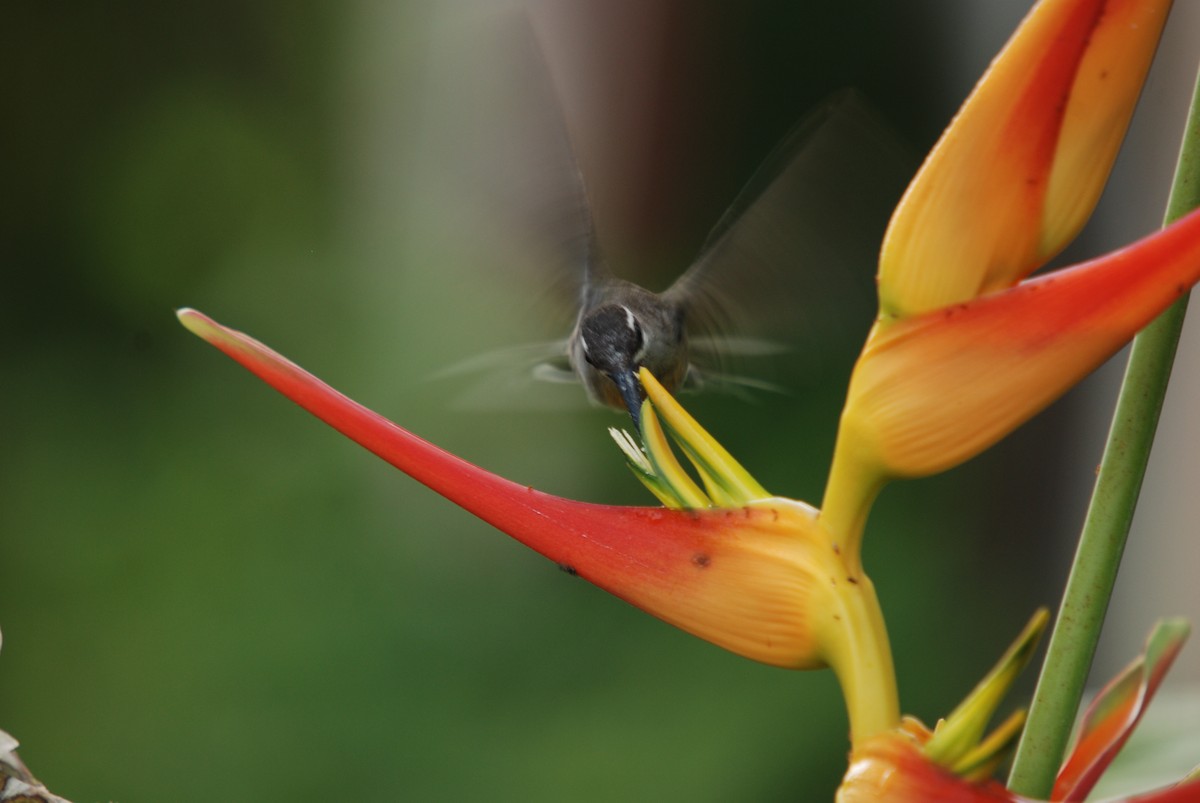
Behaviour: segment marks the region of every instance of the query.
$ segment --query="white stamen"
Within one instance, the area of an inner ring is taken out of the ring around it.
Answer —
[[[653,475],[654,471],[649,461],[635,440],[626,430],[609,427],[608,432],[628,459],[646,473]]]

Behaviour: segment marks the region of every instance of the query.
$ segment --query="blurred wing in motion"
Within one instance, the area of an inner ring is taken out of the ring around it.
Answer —
[[[428,379],[453,382],[454,406],[467,409],[501,410],[583,408],[587,402],[579,387],[546,389],[546,385],[578,383],[567,361],[566,337],[577,316],[587,286],[602,272],[587,197],[550,72],[528,17],[511,3],[501,3],[456,15],[445,12],[438,17],[423,95],[434,99],[421,118],[432,163],[421,166],[436,172],[443,195],[436,199],[438,221],[453,221],[454,231],[442,236],[450,250],[464,255],[442,270],[461,274],[457,281],[482,309],[463,316],[462,327],[484,337],[463,345],[458,352],[471,355],[432,373]]]
[[[458,409],[486,411],[544,411],[584,408],[587,399],[578,386],[579,378],[571,368],[566,357],[567,340],[559,339],[500,348],[474,355],[433,373],[429,380],[454,384],[454,393],[451,404]]]
[[[689,333],[693,340],[713,346],[706,352],[695,348],[694,362],[707,373],[718,376],[769,361],[745,359],[765,353],[778,353],[769,344],[797,354],[793,364],[800,372],[818,371],[822,360],[844,347],[858,349],[875,314],[874,275],[879,248],[890,213],[916,168],[918,159],[899,145],[899,138],[855,91],[844,89],[798,123],[762,164],[710,233],[696,261],[663,295],[680,301],[689,311]],[[786,376],[781,379],[788,388],[805,383],[805,377]]]
[[[874,274],[878,250],[890,211],[915,169],[917,160],[897,145],[898,137],[853,92],[843,92],[806,117],[769,156],[715,226],[693,263],[660,298],[685,311],[690,365],[684,388],[745,394],[763,390],[793,389],[817,382],[822,365],[858,349],[874,316]],[[472,357],[438,373],[438,378],[478,376],[462,400],[467,406],[519,407],[521,397],[544,409],[542,379],[561,380],[569,376],[562,349],[551,353],[552,340],[569,332],[583,305],[588,306],[614,282],[600,256],[583,182],[550,74],[527,18],[511,12],[476,25],[469,44],[454,49],[468,57],[443,56],[450,80],[432,94],[445,99],[441,117],[450,121],[438,143],[452,214],[470,221],[461,236],[477,241],[480,264],[472,266],[472,293],[495,302],[496,314],[512,321],[502,326],[470,320],[485,336]],[[533,346],[504,347],[520,340],[539,341]],[[636,283],[617,266],[614,274]]]
[[[440,70],[428,95],[439,97],[437,139],[433,146],[440,159],[439,170],[451,199],[449,214],[472,225],[461,236],[494,244],[495,264],[480,267],[482,273],[494,272],[536,304],[548,295],[559,317],[573,318],[589,271],[599,264],[590,207],[553,81],[527,15],[502,1],[492,10],[449,22],[449,52],[434,60]]]

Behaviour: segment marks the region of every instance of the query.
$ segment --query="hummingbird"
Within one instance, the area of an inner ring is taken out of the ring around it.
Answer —
[[[620,279],[604,268],[590,269],[578,320],[567,342],[567,355],[570,365],[592,401],[614,408],[627,410],[635,425],[639,425],[639,414],[644,393],[638,376],[639,369],[644,366],[671,392],[681,386],[688,373],[687,303],[678,293],[656,294],[632,282]]]
[[[499,226],[512,231],[534,228],[556,274],[537,279],[545,285],[572,286],[573,324],[566,339],[488,352],[440,371],[442,377],[488,369],[492,381],[479,383],[478,401],[491,406],[502,393],[496,363],[520,361],[535,380],[579,383],[592,403],[627,412],[637,427],[644,394],[638,375],[644,367],[670,392],[711,388],[735,393],[779,387],[732,367],[735,359],[776,354],[803,346],[820,359],[831,337],[841,338],[848,295],[860,307],[871,303],[870,273],[890,210],[915,167],[915,160],[880,116],[854,89],[839,92],[802,117],[763,161],[715,224],[693,259],[661,293],[618,274],[609,264],[598,241],[584,180],[542,50],[528,38],[517,49],[520,92],[480,91],[481,99],[508,99],[513,127],[465,125],[462,130],[488,132],[506,158],[495,159],[495,150],[478,150],[493,157],[472,172],[478,196],[499,195],[505,199],[494,206],[502,217],[533,219]],[[484,80],[506,80],[490,70]]]
[[[848,90],[835,95],[802,119],[764,161],[712,230],[693,262],[665,291],[657,293],[613,274],[597,248],[580,176],[577,193],[589,230],[576,322],[567,342],[568,364],[592,401],[628,413],[637,427],[643,394],[637,371],[644,367],[669,391],[722,382],[735,387],[773,388],[769,383],[705,368],[694,360],[697,351],[720,355],[776,352],[784,347],[766,340],[736,335],[748,320],[796,290],[796,273],[810,268],[815,257],[823,270],[838,266],[846,257],[832,252],[848,244],[835,242],[849,229],[858,230],[867,221],[831,222],[830,214],[868,214],[882,236],[883,206],[873,210],[860,197],[850,198],[862,177],[829,175],[829,153],[847,154],[847,135],[853,131],[853,152],[872,154],[852,165],[856,175],[863,169],[898,193],[907,172],[894,169],[900,150],[858,94]],[[792,315],[803,314],[810,304],[796,297]],[[865,255],[864,242],[850,244]]]

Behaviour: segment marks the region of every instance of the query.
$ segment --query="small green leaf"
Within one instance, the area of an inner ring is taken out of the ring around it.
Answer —
[[[934,761],[952,769],[975,751],[980,744],[985,729],[1000,702],[1031,657],[1049,618],[1048,611],[1044,608],[1038,610],[1015,641],[988,674],[944,721],[940,722],[923,751]],[[1008,742],[988,739],[998,749]],[[980,763],[984,758],[976,754],[971,763]],[[1011,717],[1000,730],[1012,722]]]

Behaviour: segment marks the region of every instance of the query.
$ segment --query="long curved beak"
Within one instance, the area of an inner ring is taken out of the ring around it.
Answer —
[[[640,412],[643,396],[642,389],[635,369],[631,368],[609,375],[620,391],[622,398],[636,428],[640,429]]]

